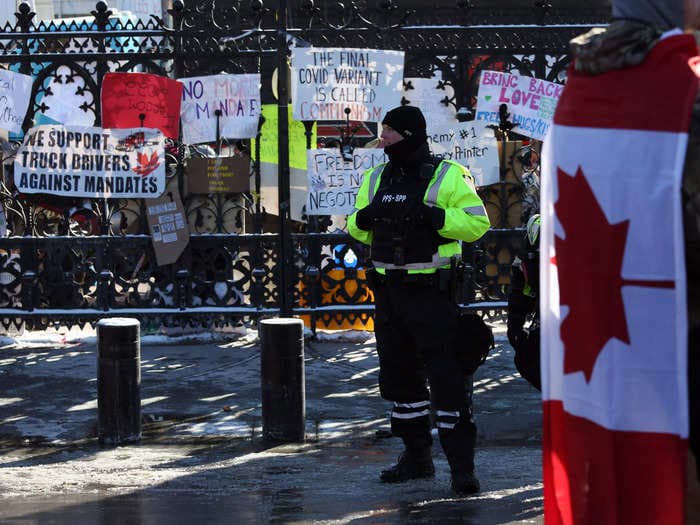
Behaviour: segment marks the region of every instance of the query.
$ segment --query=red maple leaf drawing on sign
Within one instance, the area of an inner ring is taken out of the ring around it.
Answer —
[[[567,238],[555,237],[556,260],[559,282],[561,304],[569,306],[569,311],[561,326],[561,338],[564,345],[564,374],[582,371],[586,381],[590,381],[595,363],[601,351],[610,339],[615,338],[629,345],[630,340],[622,295],[622,286],[633,286],[671,288],[675,286],[674,281],[659,281],[623,279],[621,273],[630,221],[626,220],[615,224],[609,223],[583,172],[579,166],[574,177],[557,168],[557,177],[559,197],[553,208]]]
[[[137,159],[138,165],[131,170],[144,177],[156,169],[159,165],[158,155],[157,151],[153,151],[150,157],[147,154],[139,152],[137,154]]]

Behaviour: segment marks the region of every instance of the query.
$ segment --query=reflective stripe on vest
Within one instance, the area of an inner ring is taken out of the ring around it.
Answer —
[[[437,200],[440,187],[445,177],[451,166],[448,162],[442,162],[440,169],[437,174],[434,181],[429,189],[425,199],[425,203],[431,206],[437,206]]]
[[[378,179],[380,178],[386,164],[380,165],[373,168],[369,175],[370,179],[368,191],[368,202],[371,203],[376,193]]]
[[[481,206],[474,206],[463,208],[463,211],[472,215],[477,216],[487,216],[487,214],[485,209],[482,204]]]

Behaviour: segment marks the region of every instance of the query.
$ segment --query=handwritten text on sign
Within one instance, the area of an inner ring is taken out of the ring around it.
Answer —
[[[361,49],[327,48],[303,48],[295,47],[292,53],[292,100],[294,108],[293,116],[298,121],[321,121],[344,120],[348,117],[352,120],[379,122],[388,110],[400,104],[403,83],[404,53],[399,51]],[[351,111],[348,115],[344,112],[347,107]]]
[[[543,140],[551,124],[555,108],[564,86],[532,77],[486,70],[482,72],[477,100],[476,119],[497,123],[499,119],[499,106],[506,103],[511,114],[511,121],[518,125],[513,130],[518,133],[539,140]]]
[[[8,70],[0,69],[0,128],[15,133],[22,133],[22,124],[26,115],[29,103],[33,80],[31,76],[21,74]]]
[[[104,75],[101,94],[102,108],[102,126],[106,128],[130,128],[142,126],[160,129],[164,135],[174,140],[178,140],[179,134],[180,110],[183,85],[175,80],[147,73],[138,73],[112,72]]]
[[[334,148],[307,150],[308,184],[307,215],[347,215],[354,211],[357,192],[361,182],[363,172],[379,164],[388,161],[382,149],[358,148],[353,151],[353,161],[344,161],[338,149]]]
[[[464,166],[469,170],[474,179],[476,186],[483,186],[499,182],[499,159],[497,142],[493,130],[486,127],[487,123],[482,121],[458,122],[453,118],[448,121],[439,121],[431,120],[428,129],[428,139],[432,153],[442,158],[455,161]]]
[[[222,74],[210,76],[185,78],[179,79],[183,86],[181,117],[183,142],[189,144],[216,141],[217,117],[219,121],[220,137],[231,138],[250,138],[256,136],[261,109],[260,100],[260,74]]]
[[[56,195],[90,197],[152,198],[163,193],[165,185],[164,139],[159,130],[145,128],[123,129],[109,129],[90,127],[42,125],[30,129],[14,160],[14,181],[19,193],[50,193]]]

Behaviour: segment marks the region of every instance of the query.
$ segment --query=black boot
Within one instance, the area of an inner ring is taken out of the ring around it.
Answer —
[[[407,448],[399,457],[397,463],[388,469],[382,471],[380,475],[380,481],[388,483],[394,483],[403,482],[412,479],[426,478],[434,476],[435,470],[431,453],[431,448]]]
[[[473,472],[460,471],[458,472],[453,472],[451,478],[451,485],[454,492],[465,495],[477,493],[480,489],[480,483]]]

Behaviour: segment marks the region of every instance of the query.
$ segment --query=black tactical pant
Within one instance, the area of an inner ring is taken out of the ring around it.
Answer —
[[[465,378],[457,351],[461,342],[458,327],[458,311],[450,300],[448,290],[441,291],[429,277],[425,282],[404,282],[400,277],[375,284],[375,332],[380,365],[379,384],[382,397],[394,402],[391,420],[392,433],[402,438],[407,448],[421,448],[432,444],[430,414],[431,402],[440,441],[453,472],[474,470],[474,453],[476,429],[472,416],[470,393],[465,385]]]

